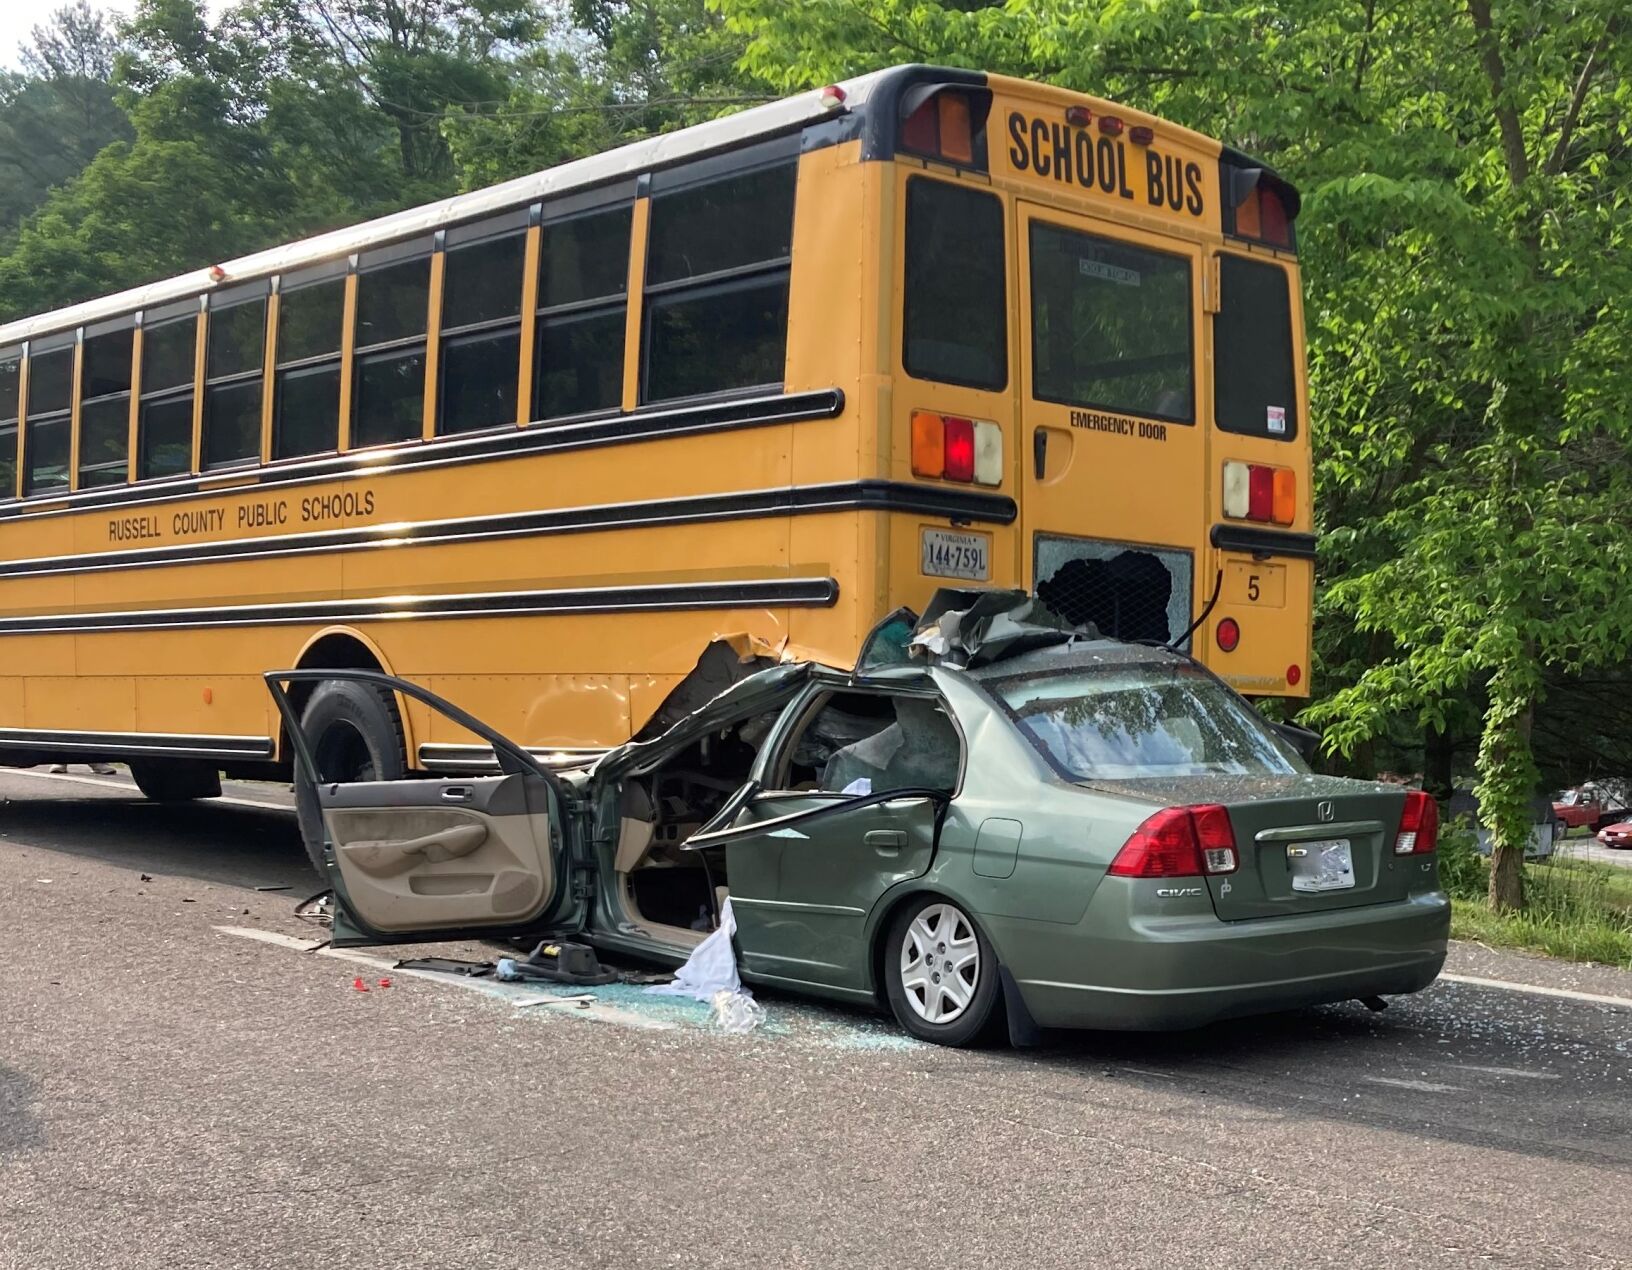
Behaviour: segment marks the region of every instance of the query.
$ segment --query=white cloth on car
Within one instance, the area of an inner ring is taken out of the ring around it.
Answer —
[[[702,941],[679,969],[671,982],[647,987],[646,992],[689,997],[710,1003],[720,991],[751,996],[740,982],[731,940],[736,928],[730,900],[728,897],[721,908],[719,926]]]

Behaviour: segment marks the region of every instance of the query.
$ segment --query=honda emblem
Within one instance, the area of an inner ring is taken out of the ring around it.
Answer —
[[[1328,823],[1333,821],[1335,817],[1335,810],[1333,802],[1328,800],[1318,802],[1317,809],[1317,815],[1319,822]]]

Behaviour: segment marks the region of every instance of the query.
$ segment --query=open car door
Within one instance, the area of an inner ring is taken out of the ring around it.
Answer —
[[[567,879],[571,845],[563,812],[572,799],[562,781],[531,755],[457,707],[412,683],[372,671],[327,669],[268,673],[265,677],[283,720],[293,754],[297,801],[318,813],[324,838],[324,860],[334,897],[333,944],[356,946],[534,933],[574,926],[576,919]],[[364,683],[417,700],[492,746],[501,774],[345,783],[322,782],[286,688],[292,683],[339,679]]]

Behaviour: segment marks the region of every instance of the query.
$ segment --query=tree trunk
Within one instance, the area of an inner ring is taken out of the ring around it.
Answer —
[[[1494,841],[1489,880],[1488,901],[1495,912],[1514,912],[1522,910],[1525,905],[1523,869],[1524,845]]]
[[[1491,682],[1491,696],[1479,758],[1481,777],[1478,791],[1481,818],[1491,833],[1492,851],[1488,896],[1490,907],[1498,913],[1521,911],[1525,905],[1523,863],[1532,828],[1530,807],[1538,778],[1529,746],[1535,706],[1528,655],[1519,664],[1498,672]]]
[[[1430,726],[1425,736],[1424,757],[1423,789],[1442,804],[1448,803],[1453,793],[1453,774],[1454,744],[1452,736],[1448,730]]]

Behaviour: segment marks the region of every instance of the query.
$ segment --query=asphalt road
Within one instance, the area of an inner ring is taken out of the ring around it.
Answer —
[[[1034,1052],[950,1052],[908,1041],[881,1019],[762,994],[767,1024],[744,1037],[713,1030],[702,1010],[620,989],[601,994],[594,1011],[516,1004],[517,994],[424,980],[302,949],[319,933],[291,914],[312,885],[287,811],[240,805],[151,806],[114,783],[6,773],[0,781],[0,1261],[2,1267],[645,1267],[649,1266],[1580,1267],[1632,1264],[1632,1008],[1593,998],[1632,998],[1632,975],[1460,947],[1451,968],[1463,976],[1375,1015],[1350,1004],[1166,1037],[1079,1035]],[[1465,981],[1509,979],[1572,997]]]

